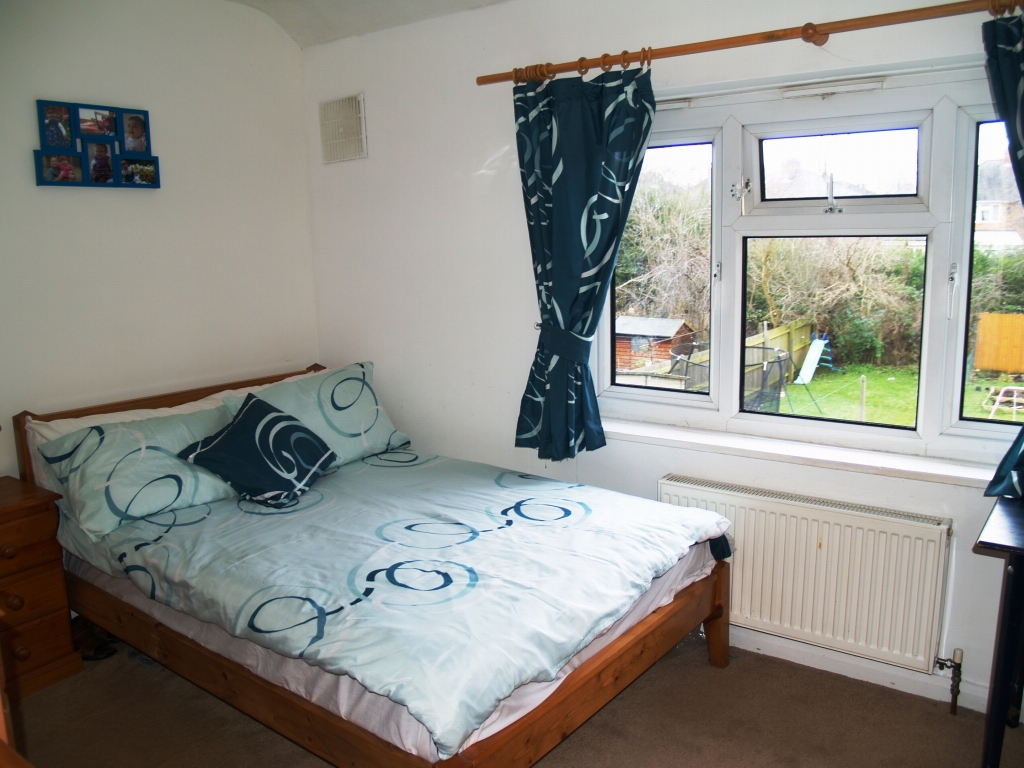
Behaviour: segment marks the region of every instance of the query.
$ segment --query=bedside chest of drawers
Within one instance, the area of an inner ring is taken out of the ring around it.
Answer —
[[[80,671],[82,660],[73,647],[61,549],[56,539],[58,513],[55,505],[58,495],[10,477],[0,477],[0,612],[0,653],[6,675],[8,694],[15,700]]]

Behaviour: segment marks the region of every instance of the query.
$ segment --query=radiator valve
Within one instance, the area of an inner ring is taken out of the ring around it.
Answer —
[[[950,711],[952,715],[957,715],[957,701],[960,690],[961,674],[963,655],[963,650],[960,648],[955,648],[951,659],[936,658],[935,663],[939,669],[943,670],[947,667],[952,668],[952,679],[950,689],[951,698]]]

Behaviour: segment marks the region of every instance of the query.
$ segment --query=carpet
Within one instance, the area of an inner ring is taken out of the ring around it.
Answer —
[[[751,652],[733,649],[728,669],[711,668],[703,642],[694,633],[537,764],[539,768],[683,768],[759,766],[778,768],[897,766],[932,768],[980,765],[984,715],[962,709],[955,718],[948,713],[948,702],[936,702]],[[87,663],[81,673],[24,699],[15,709],[20,747],[37,768],[105,768],[124,764],[139,768],[279,768],[325,768],[328,764],[118,641],[112,658]],[[1007,730],[1002,766],[1024,766],[1024,728]]]

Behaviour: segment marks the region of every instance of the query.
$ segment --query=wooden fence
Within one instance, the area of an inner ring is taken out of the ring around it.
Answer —
[[[791,323],[775,328],[768,329],[767,334],[763,333],[745,337],[745,346],[750,347],[766,346],[785,350],[790,353],[794,364],[787,370],[787,381],[793,380],[799,372],[811,343],[810,337],[814,327],[813,322],[809,320],[804,320]],[[707,363],[710,354],[706,351],[692,355],[691,361],[699,363]]]
[[[1008,314],[980,313],[977,332],[977,343],[973,367],[978,370],[1015,374],[1024,373],[1024,314]]]

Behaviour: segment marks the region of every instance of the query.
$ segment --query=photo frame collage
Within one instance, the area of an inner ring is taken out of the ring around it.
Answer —
[[[151,130],[148,111],[62,102],[38,100],[37,105],[41,148],[34,152],[37,185],[104,187],[125,187],[141,189],[160,188],[159,158],[153,155]]]

